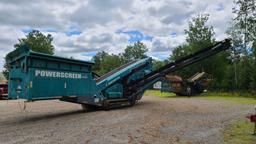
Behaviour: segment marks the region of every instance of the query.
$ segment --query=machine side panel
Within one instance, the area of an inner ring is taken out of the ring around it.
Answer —
[[[36,69],[34,68],[29,70],[30,76],[29,84],[30,91],[30,95],[31,99],[35,100],[38,99],[47,99],[56,98],[64,96],[88,96],[92,95],[92,93],[90,83],[91,83],[89,73],[85,73],[68,71],[60,71],[45,69]]]
[[[95,80],[92,77],[91,67],[93,63],[88,62],[84,61],[62,58],[55,56],[32,52],[27,49],[17,49],[9,54],[8,54],[11,67],[10,73],[9,84],[9,98],[20,98],[25,99],[29,101],[38,100],[53,99],[67,97],[72,97],[75,103],[79,101],[75,98],[82,97],[101,97],[97,89]]]

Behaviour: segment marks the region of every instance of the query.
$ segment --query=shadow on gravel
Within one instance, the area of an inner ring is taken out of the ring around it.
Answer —
[[[67,112],[53,113],[47,114],[35,115],[37,116],[33,115],[32,116],[30,115],[26,115],[26,112],[24,112],[24,115],[20,115],[16,117],[14,118],[16,119],[6,119],[6,121],[1,121],[1,124],[6,125],[13,125],[17,124],[17,125],[30,123],[46,120],[50,120],[58,118],[74,116],[75,115],[79,115],[85,113],[89,113],[91,112],[87,112],[83,110],[74,110],[72,111]]]
[[[97,111],[102,110],[107,112],[108,111],[112,111],[125,110],[134,108],[138,108],[143,107],[149,105],[151,105],[157,102],[149,101],[142,100],[138,101],[135,105],[131,106],[129,105],[123,106],[119,107],[121,106],[113,107],[109,110],[104,110],[104,108],[99,108],[96,110],[94,111]]]
[[[156,103],[158,102],[153,101],[141,100],[140,101],[136,103],[133,107],[143,107],[149,105],[151,105]]]
[[[23,118],[25,119],[20,120],[19,123],[26,123],[35,122],[43,120],[48,120],[57,118],[66,117],[70,116],[77,115],[85,113],[89,113],[91,112],[87,112],[83,110],[74,110],[72,111],[67,112],[55,113],[47,114],[36,116],[28,116]]]
[[[10,119],[5,121],[5,122],[2,121],[1,123],[6,125],[23,124],[33,123],[35,122],[51,120],[60,118],[69,117],[79,116],[83,114],[87,114],[92,113],[99,111],[105,111],[101,108],[94,110],[86,111],[82,109],[69,111],[68,112],[46,113],[35,115],[30,115],[28,111],[28,113],[24,112],[24,115],[21,115],[17,117],[14,119],[10,120]],[[133,106],[126,106],[117,108],[113,108],[108,111],[110,111],[125,110],[134,108],[136,109],[142,107],[146,105],[151,105],[155,103],[151,101],[141,101],[139,102]],[[108,112],[107,110],[106,112]]]

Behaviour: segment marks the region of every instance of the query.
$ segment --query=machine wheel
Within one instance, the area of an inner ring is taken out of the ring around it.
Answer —
[[[136,101],[136,97],[132,97],[130,100],[130,106],[131,106],[135,105]]]
[[[83,110],[86,111],[92,111],[96,110],[96,106],[87,104],[81,104]]]

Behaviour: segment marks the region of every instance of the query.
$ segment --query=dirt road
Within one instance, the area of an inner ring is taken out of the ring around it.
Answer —
[[[156,144],[173,143],[223,143],[222,134],[223,127],[234,119],[243,118],[246,114],[252,110],[253,106],[249,105],[242,105],[226,102],[211,101],[194,98],[160,98],[152,96],[145,96],[136,106],[106,111],[82,112],[80,105],[56,101],[40,101],[27,104],[26,111],[22,111],[19,106],[23,106],[23,102],[15,100],[11,101],[0,101],[0,144],[18,144],[23,143],[27,144],[42,143],[80,143],[85,144],[104,143],[108,144],[113,143],[152,143]]]

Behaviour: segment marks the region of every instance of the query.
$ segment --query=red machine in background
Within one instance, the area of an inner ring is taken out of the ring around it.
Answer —
[[[256,107],[255,108],[255,114],[253,115],[247,116],[246,119],[247,117],[250,121],[251,122],[255,124],[254,131],[253,135],[256,135]]]
[[[0,84],[0,99],[7,98],[8,94],[8,84]]]

